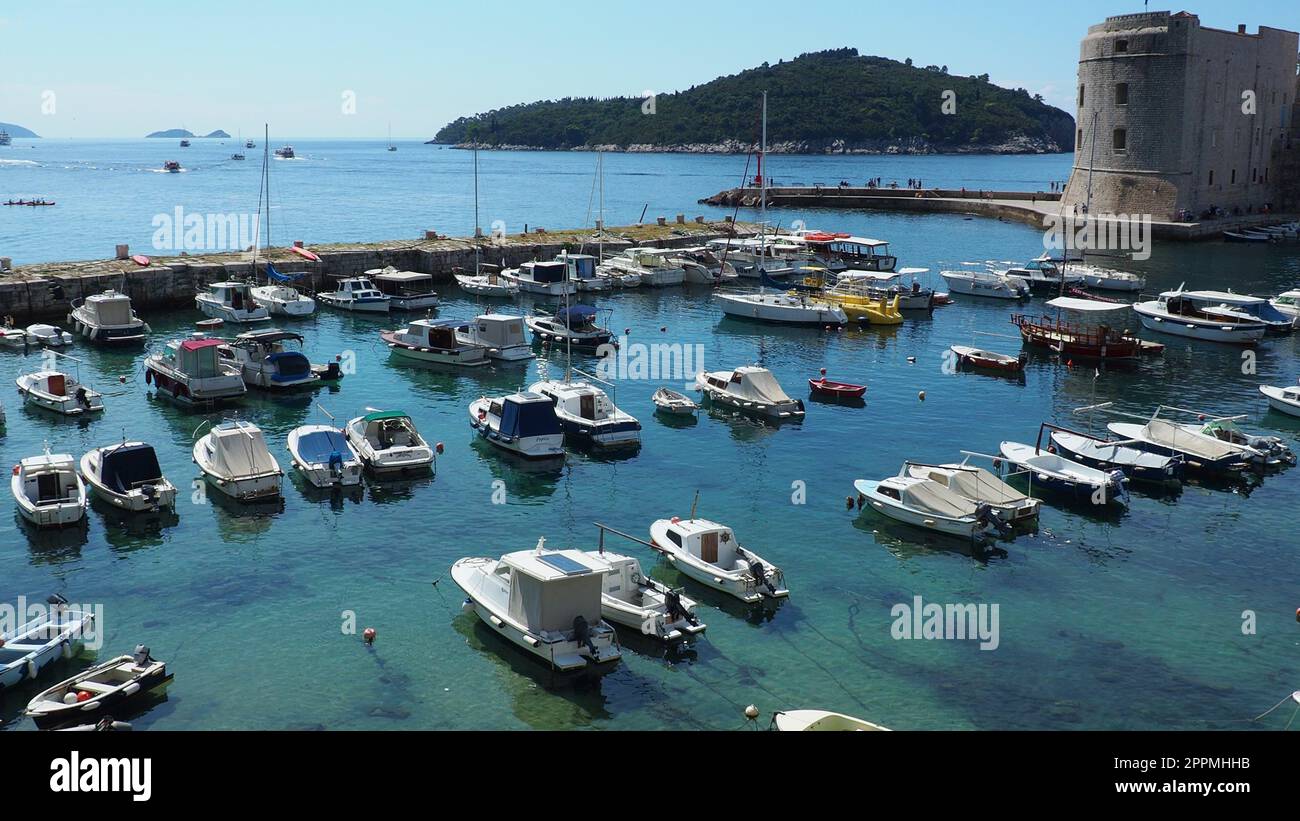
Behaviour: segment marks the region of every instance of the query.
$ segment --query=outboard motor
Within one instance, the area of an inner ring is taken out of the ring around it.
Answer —
[[[1012,530],[1012,526],[996,515],[988,503],[981,503],[977,506],[975,515],[977,522],[981,527],[986,528],[990,527],[996,531],[999,536],[1008,536]]]
[[[343,473],[343,459],[341,453],[336,450],[330,453],[328,460],[328,468],[331,478],[336,482],[341,481]]]
[[[1108,472],[1108,478],[1110,486],[1114,489],[1116,495],[1112,498],[1121,498],[1126,504],[1129,500],[1129,496],[1127,484],[1127,478],[1122,470],[1116,469]]]
[[[141,644],[136,646],[133,658],[136,665],[142,667],[147,663],[156,661],[150,654],[150,649],[145,645]]]
[[[585,617],[580,614],[574,618],[573,629],[575,641],[586,646],[594,657],[599,654],[591,638],[589,625]]]
[[[775,586],[771,580],[767,578],[761,561],[757,559],[745,556],[751,573],[755,577],[756,586],[765,586],[772,595],[776,595],[776,590]]]
[[[75,396],[77,403],[84,408],[89,409],[90,405],[87,392],[84,386],[82,387],[78,387]]]
[[[683,619],[693,626],[698,624],[698,619],[692,614],[685,610],[681,603],[681,597],[677,592],[670,589],[665,591],[664,597],[667,614],[673,620]]]

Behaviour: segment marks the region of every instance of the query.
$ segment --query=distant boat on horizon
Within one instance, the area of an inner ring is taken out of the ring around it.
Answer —
[[[397,147],[393,144],[391,136],[391,122],[388,128],[388,145],[387,149],[389,152],[393,152],[397,151]]]

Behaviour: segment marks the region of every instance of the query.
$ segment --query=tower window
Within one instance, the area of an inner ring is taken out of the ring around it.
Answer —
[[[1113,148],[1116,153],[1124,153],[1127,149],[1127,130],[1122,129],[1115,129],[1113,133]]]
[[[1230,179],[1230,184],[1235,184],[1236,178],[1236,169],[1232,169]]]
[[[1084,105],[1085,99],[1085,85],[1081,84],[1078,91],[1078,106],[1081,107]]]
[[[1115,101],[1116,105],[1128,105],[1129,101],[1129,83],[1118,83],[1115,87]]]
[[[1209,173],[1208,183],[1210,186],[1214,186],[1214,181],[1215,175],[1214,170],[1210,170]]]
[[[1118,53],[1126,53],[1128,50],[1128,46],[1129,44],[1127,40],[1122,39],[1115,41],[1115,51]]]
[[[1082,129],[1077,130],[1076,147],[1078,150],[1082,150],[1083,137],[1083,133]]]

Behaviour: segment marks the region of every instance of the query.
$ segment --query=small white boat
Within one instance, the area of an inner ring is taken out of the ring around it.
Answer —
[[[603,327],[597,322],[598,309],[587,305],[573,305],[559,310],[552,314],[537,313],[525,316],[524,321],[533,334],[535,341],[570,346],[583,350],[596,350],[613,343],[613,334],[607,327]]]
[[[913,478],[926,479],[943,486],[949,491],[978,505],[986,505],[1002,520],[1010,523],[1037,518],[1041,502],[1022,493],[989,471],[971,464],[969,455],[962,462],[935,465],[911,461],[904,462],[905,475]]]
[[[578,550],[546,550],[541,539],[536,549],[509,553],[497,560],[488,558],[461,558],[451,568],[452,578],[468,597],[464,608],[473,610],[492,630],[559,671],[574,671],[609,666],[622,656],[615,629],[602,619],[602,588],[605,575]]]
[[[1294,385],[1285,387],[1267,386],[1260,386],[1259,390],[1269,401],[1270,407],[1287,415],[1300,417],[1300,386]]]
[[[388,313],[391,306],[391,297],[377,289],[369,279],[364,277],[342,278],[337,284],[335,290],[316,293],[316,298],[321,303],[334,308],[355,312],[376,313]]]
[[[998,519],[990,504],[976,502],[958,494],[939,482],[908,475],[900,475],[877,481],[860,479],[853,482],[861,506],[869,504],[873,509],[890,518],[916,527],[958,537],[976,538]]]
[[[427,471],[434,462],[434,452],[416,428],[412,419],[403,411],[374,411],[349,421],[345,429],[346,437],[365,465],[378,475]]]
[[[224,365],[237,368],[246,386],[274,391],[285,391],[314,387],[322,381],[334,381],[342,378],[341,365],[336,361],[321,366],[311,363],[301,349],[304,338],[301,334],[274,329],[268,329],[243,333],[218,347],[218,356]]]
[[[568,278],[568,267],[561,259],[551,261],[535,261],[525,262],[517,268],[503,270],[500,275],[504,280],[514,285],[522,292],[553,296],[560,296],[576,293],[577,285]]]
[[[390,309],[396,311],[422,311],[435,307],[439,304],[439,297],[432,287],[433,279],[432,275],[409,271],[400,271],[391,265],[381,269],[372,269],[365,272],[379,290],[390,297]]]
[[[683,415],[687,416],[695,414],[700,408],[699,404],[683,394],[661,386],[652,396],[652,400],[657,410],[672,415]]]
[[[458,285],[464,290],[475,295],[493,297],[512,297],[518,294],[520,290],[518,285],[505,279],[497,271],[481,271],[477,274],[453,274],[454,278]]]
[[[636,247],[625,250],[618,255],[608,258],[604,263],[608,268],[623,274],[634,274],[640,278],[642,285],[650,287],[662,287],[683,284],[686,275],[683,267],[677,263],[665,249]]]
[[[1129,478],[1155,482],[1177,481],[1183,473],[1183,459],[1179,456],[1169,456],[1143,450],[1118,442],[1100,438],[1065,429],[1053,428],[1050,434],[1051,450],[1062,454],[1073,461],[1104,471],[1122,470]]]
[[[267,284],[267,285],[252,287],[249,293],[256,304],[266,309],[271,316],[279,316],[291,318],[300,318],[310,316],[315,312],[316,304],[312,298],[302,293],[295,287],[285,284]]]
[[[1032,486],[1044,486],[1098,504],[1116,503],[1128,504],[1127,478],[1122,471],[1117,469],[1106,471],[1088,466],[1034,446],[1015,442],[1003,441],[1000,446],[1000,454],[1015,470],[1024,472],[1029,475]]]
[[[24,347],[30,345],[31,343],[25,330],[9,326],[0,327],[0,345],[13,348]]]
[[[1293,289],[1284,292],[1276,297],[1270,299],[1269,301],[1272,306],[1280,312],[1295,318],[1300,319],[1300,289]]]
[[[778,731],[889,731],[889,728],[844,714],[821,710],[792,710],[773,713],[771,728]]]
[[[1028,284],[1030,289],[1045,293],[1057,294],[1064,286],[1077,286],[1082,284],[1084,280],[1083,274],[1072,267],[1067,271],[1062,268],[1063,259],[1054,259],[1047,253],[1021,266],[1014,266],[1002,272],[1008,278],[1020,280]]]
[[[685,575],[709,587],[729,594],[747,603],[756,603],[766,598],[783,598],[789,595],[781,569],[752,551],[741,547],[730,527],[705,519],[682,519],[675,517],[654,521],[650,526],[651,546],[661,552]]]
[[[805,415],[804,402],[787,395],[769,370],[756,366],[743,366],[732,371],[702,372],[696,376],[695,385],[711,402],[725,407],[729,407],[773,421],[801,420]]]
[[[404,358],[426,363],[467,367],[475,367],[487,364],[489,360],[487,348],[474,344],[470,344],[459,338],[456,331],[459,323],[453,320],[418,319],[410,322],[407,327],[392,331],[380,330],[380,337],[393,354]]]
[[[71,310],[66,320],[76,333],[95,343],[105,345],[132,345],[142,343],[151,328],[135,314],[129,297],[110,289],[83,299],[73,300]]]
[[[1107,425],[1108,430],[1127,443],[1146,450],[1161,454],[1183,456],[1187,468],[1198,471],[1231,475],[1241,473],[1259,461],[1257,452],[1205,434],[1189,430],[1173,422],[1154,417],[1145,424],[1114,422]]]
[[[940,272],[940,276],[944,279],[952,293],[1012,300],[1020,300],[1029,298],[1031,291],[1028,283],[1022,279],[1008,276],[1004,273],[980,270],[951,270]]]
[[[228,281],[211,284],[197,294],[195,300],[197,308],[207,316],[227,322],[240,324],[265,321],[269,320],[269,311],[255,301],[249,283]]]
[[[604,390],[587,381],[541,380],[529,387],[529,392],[546,397],[555,405],[555,413],[567,437],[576,444],[600,447],[639,447],[641,426],[637,419],[619,408]]]
[[[105,410],[102,394],[80,383],[75,376],[57,371],[40,371],[21,375],[16,380],[18,391],[27,404],[67,416],[79,416]]]
[[[1134,303],[1131,308],[1138,314],[1142,325],[1151,330],[1195,339],[1251,345],[1263,339],[1268,330],[1268,325],[1256,319],[1245,317],[1227,307],[1220,308],[1189,297],[1181,289],[1163,293],[1155,300]]]
[[[505,362],[519,362],[532,359],[536,356],[525,337],[525,323],[523,317],[505,314],[491,313],[475,317],[471,322],[459,325],[455,329],[456,339],[463,343],[484,348],[490,359]]]
[[[49,664],[61,659],[71,659],[79,653],[94,623],[94,613],[66,608],[66,600],[56,594],[50,601],[52,613],[48,611],[6,632],[0,632],[0,693],[25,681],[34,681]]]
[[[17,503],[21,516],[38,528],[53,528],[80,523],[84,517],[87,505],[86,489],[76,469],[76,463],[70,454],[51,454],[47,447],[45,455],[24,458],[14,467],[11,483],[11,491]]]
[[[1101,290],[1124,292],[1139,292],[1146,286],[1146,278],[1141,275],[1087,265],[1077,265],[1072,267],[1077,269],[1082,275],[1085,286]]]
[[[246,502],[278,497],[281,492],[282,470],[267,446],[262,431],[251,423],[237,420],[224,422],[216,426],[195,443],[192,456],[209,483],[228,496],[239,501]]]
[[[218,351],[222,344],[219,340],[208,338],[200,332],[190,338],[168,342],[162,352],[149,355],[145,361],[145,380],[154,386],[159,393],[187,405],[207,405],[244,396],[247,390],[240,367],[221,361]]]
[[[720,303],[724,313],[736,317],[774,323],[816,325],[844,325],[848,323],[848,317],[841,306],[812,297],[787,293],[729,294],[719,293],[713,295]]]
[[[585,254],[566,254],[561,255],[558,259],[566,262],[570,280],[576,285],[578,292],[602,291],[609,290],[614,286],[608,278],[597,275],[598,260],[594,256]]]
[[[52,348],[64,347],[73,344],[74,338],[72,334],[56,326],[45,324],[31,324],[25,329],[27,340],[32,343]]]
[[[609,622],[636,630],[644,635],[671,643],[681,641],[704,632],[706,628],[696,614],[696,602],[664,584],[646,576],[636,558],[608,551],[593,550],[584,552],[588,562],[604,574],[602,594],[602,615]]]
[[[85,724],[88,719],[120,713],[123,706],[142,697],[173,678],[167,673],[165,663],[152,658],[147,647],[139,645],[134,655],[121,655],[90,668],[39,694],[28,703],[23,715],[32,718],[39,729],[52,729],[67,725]]]
[[[176,487],[163,476],[154,448],[145,442],[123,440],[120,444],[97,448],[85,453],[80,461],[81,474],[96,496],[118,508],[131,512],[157,511],[161,509],[174,507],[177,491]]]
[[[305,425],[294,429],[287,435],[287,446],[293,465],[302,476],[315,487],[325,488],[355,486],[361,483],[363,464],[359,455],[339,428],[328,425]]]
[[[503,450],[527,458],[555,458],[564,456],[564,433],[553,403],[548,398],[532,393],[521,393],[497,398],[482,397],[468,405],[471,428],[487,442]]]
[[[614,268],[607,261],[598,265],[596,271],[596,276],[608,282],[611,288],[632,288],[641,287],[642,281],[639,274],[625,271]]]

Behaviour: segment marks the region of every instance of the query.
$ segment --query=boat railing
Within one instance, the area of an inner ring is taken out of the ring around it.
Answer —
[[[1019,475],[1027,475],[1029,485],[1029,495],[1032,495],[1035,470],[1028,469],[1007,471],[1004,469],[1007,463],[1006,457],[973,451],[961,450],[960,452],[963,456],[986,459],[998,470],[1000,478],[1007,479]]]

